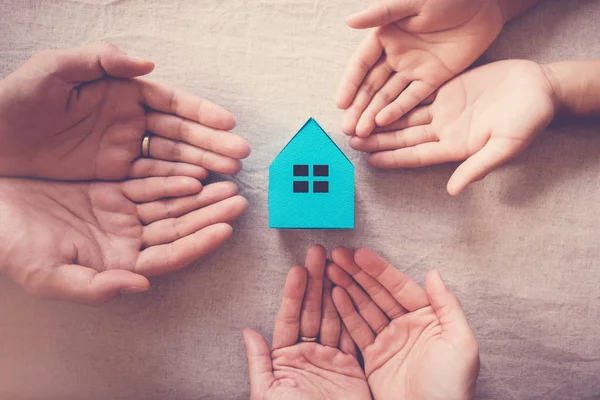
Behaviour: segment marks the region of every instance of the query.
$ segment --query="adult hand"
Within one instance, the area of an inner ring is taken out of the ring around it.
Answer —
[[[351,137],[350,144],[354,149],[371,153],[368,160],[371,165],[380,168],[403,168],[418,167],[454,161],[466,160],[454,173],[448,183],[447,190],[452,195],[458,195],[468,184],[482,179],[494,169],[517,155],[527,147],[535,137],[551,123],[557,111],[557,97],[543,67],[531,61],[512,60],[493,63],[469,71],[453,79],[441,88],[432,104],[419,107],[388,127],[383,128],[369,138]]]
[[[332,253],[333,263],[327,266],[327,276],[336,286],[333,290],[333,301],[344,323],[363,355],[365,370],[374,399],[473,399],[479,366],[478,345],[457,299],[446,287],[437,272],[429,272],[425,290],[401,272],[370,250],[361,249],[353,253],[345,248],[336,248]]]
[[[338,92],[337,106],[346,110],[343,123],[343,130],[347,135],[369,136],[376,126],[388,126],[426,99],[445,82],[471,65],[493,42],[503,28],[504,18],[498,0],[381,0],[377,5],[348,19],[350,27],[361,29],[377,26],[362,43],[349,63]]]
[[[50,178],[60,180],[118,180],[135,177],[183,175],[203,179],[208,175],[208,171],[231,174],[238,172],[242,166],[239,160],[250,154],[250,147],[244,139],[227,131],[235,127],[235,118],[225,109],[185,91],[161,84],[139,79],[128,79],[150,73],[155,66],[152,62],[129,57],[115,46],[107,43],[95,43],[84,47],[66,50],[48,50],[35,55],[19,69],[0,82],[0,175]],[[142,158],[142,140],[146,132],[154,134],[150,143],[150,158]]]
[[[248,358],[252,400],[282,399],[289,400],[300,400],[371,399],[365,376],[356,358],[356,348],[346,330],[342,328],[339,316],[336,311],[331,298],[331,284],[323,278],[325,264],[326,250],[320,246],[313,246],[307,251],[306,268],[295,266],[289,271],[285,285],[281,306],[274,330],[272,352],[263,337],[253,330],[245,329],[243,333]],[[318,338],[319,342],[303,342],[301,338]]]
[[[56,183],[45,181],[10,179],[0,179],[0,243],[0,271],[14,280],[31,294],[42,298],[62,300],[94,305],[100,304],[121,293],[133,293],[147,290],[149,284],[146,277],[170,272],[181,268],[216,248],[232,234],[232,229],[227,223],[241,215],[247,207],[247,200],[237,195],[237,187],[229,182],[216,183],[204,187],[195,179],[187,177],[155,177],[115,183]]]

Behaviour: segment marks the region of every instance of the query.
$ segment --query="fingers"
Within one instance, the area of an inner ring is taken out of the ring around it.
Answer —
[[[361,84],[351,105],[344,114],[343,125],[343,132],[348,135],[354,134],[358,123],[365,109],[369,104],[374,96],[385,83],[393,72],[390,66],[386,61],[385,58],[381,58],[373,68],[369,72],[364,80]]]
[[[375,335],[367,323],[355,309],[349,296],[344,289],[338,287],[334,287],[332,293],[332,298],[340,316],[349,333],[353,340],[359,348],[361,352],[364,352],[367,347],[373,343],[375,339]]]
[[[299,266],[294,266],[288,273],[283,292],[283,297],[275,325],[273,337],[273,342],[272,349],[274,350],[295,344],[298,340],[300,329],[300,316],[308,278],[307,270]]]
[[[327,267],[327,277],[336,285],[344,289],[346,293],[350,296],[355,308],[366,322],[374,333],[378,334],[382,331],[389,325],[389,321],[386,316],[371,299],[354,281],[347,273],[334,263],[330,263]]]
[[[409,311],[414,311],[429,305],[429,301],[425,292],[418,284],[374,252],[372,250],[363,248],[356,251],[354,257],[356,264],[368,274],[379,282],[396,300],[400,305]]]
[[[140,88],[145,105],[155,110],[171,114],[194,121],[212,128],[224,130],[230,130],[234,128],[236,124],[234,116],[227,110],[209,101],[203,99],[189,92],[159,83],[146,80],[139,80]]]
[[[345,325],[342,322],[341,327],[341,331],[340,335],[339,348],[343,353],[351,355],[358,359],[356,345],[353,340]]]
[[[437,88],[428,83],[421,81],[412,81],[408,87],[390,104],[378,113],[376,117],[376,123],[380,126],[386,126],[399,119],[429,97]]]
[[[172,176],[185,176],[197,179],[198,180],[205,180],[209,175],[208,170],[200,166],[184,163],[170,162],[161,160],[146,158],[139,158],[131,166],[129,173],[129,178],[163,177]]]
[[[196,165],[218,173],[229,174],[236,174],[242,169],[242,163],[238,160],[182,142],[166,139],[160,136],[152,136],[150,143],[150,157],[157,159],[186,163]]]
[[[374,134],[366,138],[362,138],[357,136],[350,139],[350,146],[356,150],[366,152],[375,152],[399,149],[416,146],[424,143],[437,141],[437,136],[431,133],[430,127],[426,125],[407,128],[399,131]]]
[[[76,84],[93,81],[108,76],[119,78],[131,78],[148,74],[154,69],[154,62],[131,57],[114,45],[106,42],[97,42],[76,48],[57,50],[48,50],[40,53],[33,57],[32,62],[42,62],[46,68],[50,64],[53,74],[68,83]]]
[[[376,126],[376,117],[378,113],[395,100],[409,84],[410,82],[406,77],[400,74],[394,74],[373,97],[370,103],[361,116],[356,128],[356,135],[362,137],[366,137],[372,133]]]
[[[369,164],[377,168],[415,168],[455,161],[461,158],[446,143],[440,142],[429,142],[414,146],[392,150],[377,152],[369,154],[368,159]]]
[[[132,272],[123,270],[111,270],[100,272],[93,269],[77,265],[61,265],[49,270],[47,274],[38,272],[36,280],[31,280],[24,285],[25,289],[34,296],[46,299],[60,300],[89,305],[100,305],[123,293],[127,294],[141,292],[149,289],[149,281],[144,277]]]
[[[164,219],[150,224],[143,228],[142,239],[142,244],[143,248],[149,248],[155,246],[173,242],[186,237],[209,226],[227,222],[231,222],[236,219],[244,213],[248,206],[247,200],[241,196],[235,196],[191,212],[180,217]]]
[[[348,274],[366,291],[369,296],[375,303],[390,319],[394,319],[403,315],[407,312],[380,283],[360,268],[354,261],[354,253],[348,249],[343,247],[337,247],[332,252],[332,260]]]
[[[200,192],[202,188],[202,184],[196,179],[187,177],[173,176],[175,177],[154,177],[142,179],[136,179],[123,182],[122,187],[123,194],[130,200],[137,203],[148,202],[164,198],[185,196],[195,194]]]
[[[333,302],[331,293],[333,286],[327,278],[324,278],[323,285],[322,310],[321,313],[322,317],[319,336],[321,345],[338,348],[341,330],[341,320]]]
[[[182,216],[193,211],[235,196],[238,192],[237,186],[232,182],[219,182],[205,186],[200,193],[189,196],[169,199],[163,199],[151,202],[143,203],[137,205],[137,214],[142,224],[147,225],[160,220],[175,218]]]
[[[305,264],[308,274],[307,288],[302,306],[300,330],[300,335],[307,337],[314,337],[319,335],[321,320],[321,305],[323,294],[323,284],[326,256],[326,251],[321,245],[314,245],[309,247],[307,252]]]
[[[433,309],[443,328],[443,331],[457,340],[471,340],[474,336],[460,303],[456,296],[447,288],[438,271],[430,271],[427,276],[426,281],[426,287],[427,295]]]
[[[433,104],[437,98],[438,90],[436,90],[430,95],[426,98],[419,104],[422,106],[427,106]]]
[[[349,62],[340,84],[338,91],[336,103],[339,108],[346,109],[349,107],[357,92],[361,83],[369,71],[375,64],[380,57],[383,51],[381,44],[375,34],[370,34],[361,44]]]
[[[447,186],[447,190],[449,194],[454,196],[459,194],[470,184],[482,179],[495,169],[517,155],[526,145],[518,141],[491,138],[483,148],[470,157],[458,167],[451,177]]]
[[[433,116],[431,110],[430,104],[418,107],[412,110],[398,120],[389,125],[381,127],[376,128],[374,132],[377,133],[382,133],[396,131],[405,129],[411,127],[430,124],[433,120]]]
[[[205,255],[213,251],[232,235],[232,229],[230,225],[222,223],[222,224],[211,225],[183,238],[171,243],[151,247],[147,248],[141,252],[136,263],[135,271],[146,276],[161,275],[178,270],[186,266]]]
[[[228,157],[235,159],[242,159],[247,157],[250,153],[250,147],[247,141],[239,136],[229,132],[202,125],[196,122],[173,115],[156,112],[151,112],[146,115],[147,126],[146,129],[154,134],[177,141],[182,141],[194,146]]]
[[[358,29],[363,29],[386,25],[417,14],[419,10],[417,6],[417,2],[409,0],[385,0],[361,12],[352,15],[347,19],[347,23],[351,28]]]
[[[275,380],[273,373],[271,354],[267,343],[263,337],[257,332],[251,329],[243,329],[243,335],[248,363],[249,376],[251,391],[251,399],[260,399],[265,392],[271,387]]]

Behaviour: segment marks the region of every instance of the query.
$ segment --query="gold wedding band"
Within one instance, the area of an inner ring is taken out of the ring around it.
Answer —
[[[150,156],[150,144],[151,134],[148,134],[148,133],[144,135],[142,142],[142,156],[145,158],[149,158]]]
[[[311,337],[300,336],[300,341],[303,342],[317,342],[319,336]]]

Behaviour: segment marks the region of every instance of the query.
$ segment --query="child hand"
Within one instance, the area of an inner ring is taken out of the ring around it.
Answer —
[[[457,195],[468,185],[483,178],[494,169],[517,155],[528,146],[531,141],[550,124],[557,111],[557,97],[544,67],[530,61],[510,60],[489,64],[464,73],[442,86],[431,104],[418,107],[391,125],[378,130],[382,131],[367,138],[351,137],[350,146],[357,150],[371,153],[368,160],[371,165],[380,168],[409,168],[465,160],[456,170],[448,183],[447,190],[452,195]]]
[[[341,83],[337,99],[337,106],[346,110],[343,123],[343,131],[349,135],[368,136],[376,126],[385,126],[395,121],[423,101],[444,83],[471,65],[489,46],[501,31],[504,21],[502,10],[498,1],[452,0],[382,1],[376,6],[349,18],[348,23],[351,27],[360,29],[378,26],[363,42],[350,62]]]

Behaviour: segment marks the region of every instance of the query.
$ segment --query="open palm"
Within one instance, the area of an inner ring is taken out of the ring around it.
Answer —
[[[235,119],[227,110],[180,89],[134,77],[149,73],[154,67],[153,63],[129,57],[114,46],[106,43],[97,43],[76,49],[44,51],[34,56],[19,69],[0,82],[0,123],[2,130],[0,141],[0,175],[38,177],[65,180],[119,180],[129,177],[184,175],[202,179],[211,171],[223,173],[237,173],[241,167],[240,160],[249,154],[249,146],[244,139],[226,131],[235,127]],[[147,132],[154,134],[151,140],[150,158],[141,158],[143,137]]]
[[[272,376],[264,383],[270,385],[262,395],[250,397],[253,399],[278,400],[327,400],[334,399],[363,400],[371,398],[364,374],[355,356],[345,353],[338,349],[313,343],[301,343],[272,352]]]
[[[362,400],[371,398],[365,375],[356,359],[356,348],[347,330],[343,329],[338,313],[335,309],[331,295],[331,284],[324,277],[326,251],[320,246],[313,246],[307,251],[306,268],[295,266],[289,271],[285,286],[281,306],[274,329],[272,353],[265,340],[259,333],[249,329],[244,330],[244,339],[246,344],[251,386],[251,400]],[[318,337],[319,343],[299,342],[299,337]]]
[[[405,275],[370,250],[362,249],[353,254],[349,249],[337,248],[332,253],[333,263],[327,266],[327,275],[336,286],[333,291],[333,301],[352,337],[361,351],[365,362],[365,370],[374,399],[465,399],[474,397],[479,364],[477,343],[456,298],[445,286],[439,275],[435,272],[428,274],[426,291]]]
[[[443,331],[442,323],[431,306],[409,313],[391,321],[389,325],[381,331],[372,344],[365,346],[364,353],[366,373],[376,399],[464,399],[473,397],[478,365],[475,354],[476,346],[472,341],[472,335],[462,337],[454,332]],[[470,349],[455,345],[455,342],[462,342],[471,347]],[[402,396],[394,396],[399,391]]]
[[[355,149],[370,152],[369,163],[378,168],[397,168],[418,167],[454,161],[467,160],[455,171],[448,184],[448,192],[453,195],[460,193],[467,185],[484,177],[497,167],[518,154],[541,132],[549,125],[556,113],[555,97],[552,85],[546,75],[544,68],[533,62],[517,60],[492,63],[469,71],[453,79],[441,88],[432,104],[419,107],[388,127],[382,128],[380,132],[368,138],[351,137],[350,145]]]
[[[350,62],[340,85],[337,102],[339,107],[345,109],[343,129],[346,134],[366,137],[378,126],[387,126],[425,100],[445,82],[471,65],[489,46],[499,34],[503,25],[502,11],[496,1],[450,0],[397,0],[382,4],[350,18],[349,25],[356,28],[376,27],[363,42]]]
[[[246,199],[236,195],[237,189],[234,184],[225,182],[202,187],[197,180],[187,177],[155,177],[116,183],[60,183],[13,179],[0,179],[0,235],[2,246],[0,253],[0,266],[2,272],[24,287],[31,294],[44,298],[66,300],[89,304],[101,304],[121,292],[133,292],[147,290],[148,282],[145,277],[177,270],[216,248],[231,235],[231,228],[227,223],[242,214],[247,206]]]

